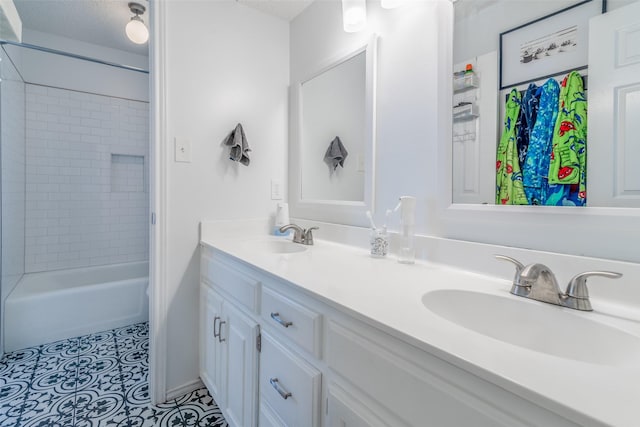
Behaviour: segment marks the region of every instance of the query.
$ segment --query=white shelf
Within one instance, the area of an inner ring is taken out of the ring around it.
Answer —
[[[471,89],[478,88],[479,84],[477,76],[474,72],[473,74],[469,74],[459,77],[455,77],[453,80],[453,89],[454,93],[461,92]]]
[[[478,111],[478,107],[474,104],[466,104],[468,105],[458,106],[453,108],[453,121],[462,121],[471,120],[479,117]]]

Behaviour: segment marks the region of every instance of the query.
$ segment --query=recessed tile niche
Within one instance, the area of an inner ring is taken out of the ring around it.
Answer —
[[[111,192],[145,192],[144,171],[144,156],[116,154],[111,154]]]

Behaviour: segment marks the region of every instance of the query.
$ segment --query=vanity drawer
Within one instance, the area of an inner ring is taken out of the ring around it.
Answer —
[[[289,299],[278,294],[274,290],[264,287],[262,295],[262,308],[261,312],[266,324],[271,326],[286,336],[305,350],[321,359],[321,335],[322,315],[307,308]]]
[[[260,281],[236,270],[235,268],[207,255],[203,255],[201,261],[201,274],[202,278],[213,284],[217,288],[223,291],[235,300],[239,304],[256,313],[258,312],[258,305]]]
[[[321,373],[302,359],[291,352],[267,333],[263,331],[262,338],[260,377],[260,388],[261,398],[272,411],[271,421],[276,417],[285,425],[291,427],[314,427],[319,425],[320,411],[321,381]]]

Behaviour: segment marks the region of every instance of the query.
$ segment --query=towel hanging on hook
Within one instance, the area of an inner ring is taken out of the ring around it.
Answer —
[[[230,147],[230,151],[229,156],[230,160],[238,162],[246,166],[248,166],[250,162],[249,153],[251,150],[248,144],[242,125],[238,123],[234,130],[227,136],[224,142],[225,145]]]
[[[342,166],[344,169],[344,162],[348,154],[346,149],[337,135],[332,141],[327,149],[324,157],[324,161],[333,166],[333,170],[337,169],[338,165]]]

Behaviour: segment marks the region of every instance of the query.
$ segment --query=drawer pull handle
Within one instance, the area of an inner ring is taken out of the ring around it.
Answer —
[[[269,382],[272,386],[280,395],[284,400],[289,399],[287,398],[292,397],[292,393],[287,391],[282,388],[279,384],[278,378],[270,378]]]
[[[220,319],[219,315],[214,317],[213,330],[213,334],[214,338],[217,338],[219,336],[219,332],[217,332],[217,323]]]
[[[280,316],[279,312],[272,312],[270,315],[273,320],[274,320],[284,327],[287,328],[293,325],[293,322],[289,321],[285,321],[280,318]]]
[[[218,340],[221,343],[226,341],[226,339],[222,338],[222,325],[226,323],[226,321],[220,321],[219,323]]]

